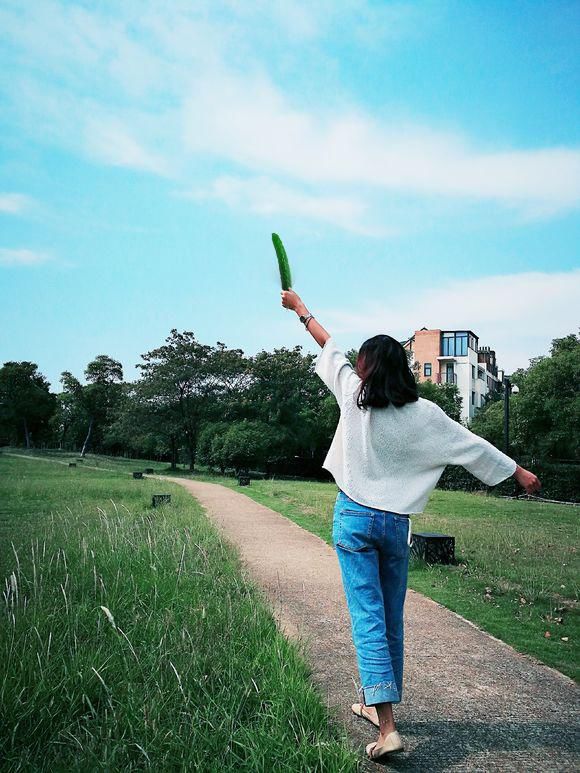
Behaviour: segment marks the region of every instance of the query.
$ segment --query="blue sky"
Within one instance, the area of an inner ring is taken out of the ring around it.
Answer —
[[[313,353],[319,349],[292,313],[282,308],[271,231],[281,234],[291,261],[295,290],[343,348],[355,347],[379,331],[405,339],[415,328],[470,328],[497,351],[499,364],[510,371],[547,350],[551,339],[576,330],[580,295],[579,227],[580,181],[580,2],[371,2],[367,0],[208,2],[0,2],[0,360],[34,360],[56,388],[65,368],[79,376],[91,358],[104,353],[121,360],[130,379],[142,353],[161,344],[172,328],[192,330],[201,342],[242,348],[247,354],[298,344]]]

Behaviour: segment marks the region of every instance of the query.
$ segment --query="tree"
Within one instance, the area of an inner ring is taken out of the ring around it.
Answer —
[[[324,401],[328,394],[328,390],[314,372],[313,364],[316,358],[313,354],[302,355],[302,345],[297,345],[291,349],[284,347],[276,349],[272,352],[261,351],[252,358],[251,381],[245,396],[253,418],[269,425],[284,428],[287,440],[286,457],[308,454],[311,458],[325,441],[325,422],[320,420],[324,418],[326,409]]]
[[[218,421],[205,424],[199,434],[197,447],[198,451],[198,457],[201,463],[207,465],[209,468],[218,467],[223,475],[225,473],[226,465],[226,460],[223,451],[223,441],[231,423],[226,421]]]
[[[123,394],[116,407],[114,419],[107,429],[104,439],[104,446],[113,449],[121,449],[124,455],[135,455],[150,458],[169,458],[172,469],[176,469],[180,445],[179,444],[180,424],[178,414],[174,406],[166,404],[150,391],[151,383],[139,381],[133,384],[124,385]]]
[[[47,432],[50,418],[54,412],[56,405],[55,396],[50,393],[50,384],[38,370],[38,366],[33,362],[23,361],[21,362],[6,362],[0,370],[0,433],[9,444],[19,445],[23,441],[26,448],[30,448],[33,443],[33,439]]]
[[[91,442],[98,447],[102,441],[107,426],[113,419],[115,406],[121,395],[122,390],[120,384],[123,378],[122,364],[106,355],[99,355],[88,364],[84,372],[88,385],[83,385],[68,371],[62,372],[61,379],[71,412],[71,422],[76,421],[86,426],[86,432],[81,450],[81,456],[84,457]]]
[[[500,449],[504,449],[504,429],[503,425],[504,407],[503,400],[496,400],[490,402],[479,409],[471,422],[469,429],[473,432],[485,438],[495,446]],[[510,405],[511,423],[511,446],[514,447],[514,425],[517,421],[518,417],[518,413],[514,401],[515,397],[512,397]]]
[[[55,410],[50,420],[50,428],[52,437],[56,440],[58,447],[62,449],[66,447],[69,432],[75,421],[75,398],[71,393],[66,391],[56,395],[56,401]]]
[[[510,425],[511,447],[515,454],[521,456],[530,456],[545,460],[578,460],[580,455],[580,339],[575,333],[552,341],[550,355],[532,358],[527,369],[519,368],[509,379],[519,387],[519,393],[510,397]],[[470,428],[490,441],[500,445],[497,441],[503,434],[503,404],[492,402],[480,409]]]
[[[428,380],[417,384],[419,396],[435,403],[451,418],[459,422],[461,418],[462,400],[459,390],[456,384],[450,383],[436,384]]]
[[[550,350],[550,354],[552,357],[567,352],[569,352],[577,355],[580,342],[579,336],[573,333],[561,338],[552,339]]]
[[[207,386],[211,389],[212,401],[208,411],[208,416],[212,416],[214,420],[233,420],[246,417],[248,413],[247,391],[252,379],[251,374],[252,361],[245,357],[242,349],[228,349],[224,343],[217,341],[217,347],[213,349],[207,363]]]
[[[194,470],[198,434],[210,408],[212,395],[215,389],[215,363],[212,359],[213,350],[210,346],[199,343],[191,331],[180,333],[173,328],[164,345],[142,355],[144,363],[136,366],[142,371],[142,379],[149,396],[150,403],[162,415],[166,416],[184,439],[188,453],[190,470]]]
[[[533,454],[545,459],[578,459],[580,454],[580,337],[572,334],[562,339],[553,339],[551,347],[551,354],[534,363],[529,367],[521,384],[517,401],[523,424],[523,434],[522,441]]]
[[[260,421],[251,421],[245,418],[244,420],[230,424],[219,445],[214,445],[212,449],[220,467],[232,466],[236,469],[263,466],[269,461],[274,462],[287,457],[287,433],[283,427],[270,425]]]

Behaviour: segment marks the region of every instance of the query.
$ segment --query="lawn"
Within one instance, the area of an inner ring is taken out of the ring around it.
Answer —
[[[457,492],[434,490],[424,514],[412,516],[412,531],[434,531],[453,535],[455,539],[457,566],[428,565],[414,558],[410,562],[409,587],[426,595],[465,617],[522,652],[532,655],[575,679],[580,677],[580,620],[578,610],[578,580],[580,576],[578,555],[579,509],[574,507]],[[211,480],[233,488],[268,506],[332,544],[332,513],[338,489],[334,483],[266,480],[252,480],[250,487],[239,488],[236,479],[197,474],[196,479]]]
[[[154,480],[133,481],[127,473],[143,465],[92,458],[71,470],[66,457],[51,462],[0,455],[0,567],[3,581],[2,620],[0,634],[0,755],[3,770],[73,771],[134,769],[216,771],[356,771],[358,762],[339,726],[332,721],[309,677],[309,671],[298,649],[279,634],[263,597],[242,573],[236,554],[223,542],[194,499],[178,486],[171,486],[172,504],[153,510],[150,496],[160,488]]]

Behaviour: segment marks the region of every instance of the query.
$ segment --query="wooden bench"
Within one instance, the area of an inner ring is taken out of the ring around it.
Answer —
[[[143,472],[141,471],[133,471],[133,474],[132,472],[133,479],[143,479]]]
[[[156,495],[152,495],[152,506],[155,508],[161,505],[165,504],[169,504],[171,501],[171,494],[158,494]]]

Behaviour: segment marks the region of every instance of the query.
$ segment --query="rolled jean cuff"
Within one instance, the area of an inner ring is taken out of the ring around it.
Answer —
[[[359,688],[362,696],[364,705],[369,706],[386,702],[398,703],[401,701],[395,680],[382,682],[374,685]]]

